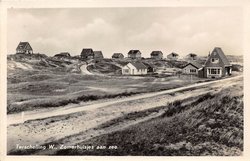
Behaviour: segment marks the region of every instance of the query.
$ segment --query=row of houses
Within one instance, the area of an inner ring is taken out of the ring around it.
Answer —
[[[232,66],[225,55],[221,48],[215,47],[211,54],[209,53],[208,57],[205,63],[202,65],[194,61],[198,55],[192,53],[188,55],[192,60],[183,67],[182,71],[186,74],[194,74],[200,77],[207,78],[217,78],[229,75],[231,75],[232,71]],[[154,72],[154,68],[152,65],[140,62],[141,57],[142,53],[138,50],[130,50],[128,53],[128,58],[135,59],[136,61],[131,62],[122,67],[122,75],[144,75],[150,72]],[[84,48],[79,56],[83,59],[94,59],[96,60],[104,58],[102,51],[95,51],[90,48]],[[24,54],[32,54],[33,50],[31,46],[28,42],[20,42],[15,50],[17,54],[23,53]],[[160,51],[152,51],[151,58],[156,59],[162,59],[164,54]],[[169,59],[178,60],[179,55],[175,53],[171,53],[166,57]],[[112,58],[117,59],[121,59],[125,56],[121,53],[114,53]],[[67,52],[63,52],[54,56],[56,57],[70,57],[70,54]]]
[[[103,59],[104,57],[102,51],[95,51],[91,48],[83,48],[81,53],[80,56],[83,59]],[[20,42],[17,47],[16,49],[16,53],[32,54],[33,52],[33,50],[29,42]],[[141,54],[140,50],[130,50],[127,57],[133,59],[141,59],[142,57],[142,52]],[[154,59],[163,59],[163,55],[162,51],[152,51],[150,55],[151,58]],[[167,59],[173,60],[177,60],[179,57],[180,56],[176,53],[173,52],[167,55]],[[113,59],[122,59],[126,57],[121,53],[114,53],[112,56]],[[55,57],[70,57],[70,53],[68,52],[62,52],[60,53],[55,55]],[[192,60],[196,60],[198,55],[191,53],[187,55],[186,58]]]
[[[232,66],[225,55],[221,48],[217,47],[215,47],[211,54],[209,54],[207,59],[205,63],[203,65],[198,63],[199,62],[192,61],[188,62],[183,68],[182,71],[184,74],[188,74],[197,75],[198,77],[205,78],[220,78],[222,77],[231,75],[232,71]],[[146,75],[146,74],[154,72],[154,67],[149,64],[147,66],[146,64],[139,61],[135,61],[137,62],[131,62],[126,65],[122,68],[122,74],[125,75]]]
[[[199,76],[197,77],[206,78],[220,78],[226,76],[228,76],[232,74],[232,66],[227,58],[221,48],[217,47],[215,47],[211,54],[209,54],[207,59],[205,63],[202,65],[196,62],[190,62],[183,67],[183,73],[188,74],[193,74]]]

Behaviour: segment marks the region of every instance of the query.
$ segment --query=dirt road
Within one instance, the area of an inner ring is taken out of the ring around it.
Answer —
[[[54,111],[45,111],[42,113],[31,113],[26,115],[24,120],[31,120],[22,124],[18,118],[21,114],[9,115],[8,118],[8,151],[14,149],[17,143],[24,145],[34,145],[39,144],[39,145],[52,142],[56,142],[60,140],[65,144],[75,144],[86,139],[126,127],[122,125],[118,128],[112,128],[108,131],[94,130],[94,128],[112,119],[123,116],[125,114],[137,111],[163,106],[170,102],[191,97],[195,97],[205,93],[218,91],[224,88],[227,88],[235,84],[237,81],[242,80],[242,76],[235,77],[209,82],[201,83],[179,88],[158,92],[144,94],[123,98],[108,101],[84,106],[71,108],[67,107],[53,110]],[[125,124],[129,126],[143,120],[145,121],[148,118],[144,118],[141,120],[137,120]],[[152,119],[153,116],[147,117]],[[174,93],[173,95],[169,93]]]
[[[157,92],[142,94],[116,100],[112,100],[105,102],[83,106],[76,107],[71,105],[71,106],[75,108],[69,108],[70,106],[67,106],[63,108],[56,108],[41,112],[42,111],[28,111],[24,113],[24,117],[22,114],[11,114],[7,116],[7,124],[9,125],[22,123],[25,121],[39,119],[56,116],[74,113],[82,111],[87,111],[95,109],[102,107],[108,106],[119,103],[130,101],[157,96],[158,95],[167,94],[180,91],[190,89],[188,88],[200,87],[221,82],[233,80],[238,79],[244,76],[237,76],[235,77],[225,79],[208,82],[206,82],[194,84],[187,86],[168,90]]]
[[[87,66],[89,66],[87,64],[83,64],[80,68],[80,69],[82,73],[82,74],[89,75],[93,75],[93,73],[92,73],[87,70]]]

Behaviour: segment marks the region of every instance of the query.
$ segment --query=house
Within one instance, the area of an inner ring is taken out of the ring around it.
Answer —
[[[143,63],[139,62],[131,62],[122,67],[122,74],[125,75],[143,75],[147,74],[147,68]]]
[[[200,64],[196,62],[190,62],[188,63],[183,67],[182,72],[185,74],[191,74],[198,75],[198,70],[200,70],[203,66]]]
[[[177,60],[179,57],[180,56],[176,53],[173,52],[169,54],[168,53],[167,58],[170,60]]]
[[[70,53],[68,52],[62,52],[53,56],[56,57],[61,58],[66,57],[70,57]]]
[[[163,57],[163,53],[160,51],[152,51],[151,54],[150,54],[152,59],[162,59]]]
[[[114,53],[112,56],[113,59],[123,59],[124,57],[125,56],[121,53]]]
[[[33,54],[33,50],[30,44],[28,43],[30,42],[20,42],[16,49],[16,53],[19,54]]]
[[[186,58],[188,60],[192,60],[190,61],[197,60],[197,55],[193,53],[191,53],[187,55]]]
[[[154,73],[156,71],[156,67],[152,64],[147,63],[143,63],[147,68],[147,73]]]
[[[94,51],[94,59],[99,59],[97,60],[102,59],[104,58],[103,55],[102,51]]]
[[[138,50],[130,50],[128,53],[128,58],[135,59],[140,59],[141,57],[141,52]]]
[[[94,59],[94,53],[93,49],[89,48],[83,48],[81,54],[80,54],[82,59]]]
[[[220,47],[215,47],[211,54],[210,53],[204,65],[204,67],[203,69],[199,71],[199,77],[212,78],[220,78],[226,76],[231,75],[232,71],[232,66],[228,60],[224,53]]]

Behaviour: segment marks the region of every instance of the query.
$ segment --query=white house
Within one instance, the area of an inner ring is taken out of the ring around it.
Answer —
[[[143,63],[139,62],[131,62],[126,65],[122,67],[122,74],[125,75],[143,75],[147,74],[147,68]]]
[[[196,62],[190,62],[184,66],[182,70],[183,73],[186,74],[191,74],[198,75],[198,70],[202,68],[202,65]]]

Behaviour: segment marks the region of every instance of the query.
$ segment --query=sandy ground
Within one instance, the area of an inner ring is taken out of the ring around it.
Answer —
[[[158,116],[157,114],[126,123],[126,124],[114,127],[104,131],[100,129],[95,131],[94,128],[112,119],[123,116],[125,114],[137,111],[140,111],[165,105],[173,101],[198,96],[205,93],[218,91],[223,88],[227,88],[237,83],[237,80],[242,79],[242,76],[239,76],[210,82],[201,83],[175,89],[158,92],[144,94],[97,103],[79,107],[69,108],[64,108],[47,111],[35,113],[25,116],[27,121],[24,124],[20,118],[20,114],[8,115],[8,127],[7,131],[8,143],[8,151],[16,148],[16,144],[25,145],[32,145],[48,143],[52,141],[56,141],[60,139],[65,144],[73,145],[92,137],[118,130],[136,123]],[[190,92],[188,89],[198,87]],[[170,93],[176,93],[173,95]]]
[[[80,69],[82,73],[83,74],[88,75],[92,75],[94,74],[90,72],[87,70],[87,66],[89,65],[83,64],[80,68]]]
[[[17,62],[13,61],[8,61],[7,67],[8,65],[8,70],[14,70],[18,68],[20,69],[27,70],[33,69],[31,65],[24,63]]]

